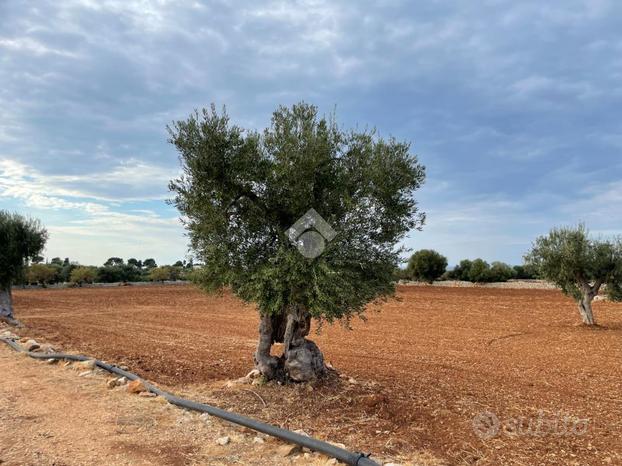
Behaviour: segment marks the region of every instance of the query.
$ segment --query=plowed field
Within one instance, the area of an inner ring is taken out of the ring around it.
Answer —
[[[428,453],[448,464],[622,464],[622,304],[595,302],[595,315],[601,326],[591,330],[580,325],[574,303],[556,291],[482,288],[400,287],[398,297],[368,312],[368,322],[354,321],[350,331],[337,325],[324,327],[319,335],[311,334],[333,366],[346,377],[336,377],[312,387],[301,385],[225,386],[223,382],[243,376],[252,368],[252,354],[256,341],[258,317],[253,307],[244,305],[230,295],[208,296],[190,286],[131,286],[125,287],[46,290],[18,290],[14,292],[17,317],[28,326],[21,333],[60,345],[64,349],[88,354],[108,361],[125,364],[143,376],[182,393],[320,437],[345,443],[348,447],[369,450],[382,457],[425,458]]]

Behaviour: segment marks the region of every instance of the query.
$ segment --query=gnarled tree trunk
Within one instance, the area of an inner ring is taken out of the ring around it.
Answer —
[[[314,380],[324,375],[326,371],[322,353],[314,342],[305,338],[310,332],[311,316],[303,306],[293,305],[285,309],[283,313],[276,315],[262,315],[259,328],[259,340],[255,356],[256,367],[267,379],[290,380],[301,382]],[[269,354],[273,343],[283,343],[284,349],[283,354],[279,357]]]
[[[13,317],[13,310],[11,289],[10,285],[8,288],[4,288],[0,289],[0,321],[3,321],[15,326],[19,326],[21,324]]]
[[[583,323],[587,325],[594,325],[595,321],[593,316],[592,305],[592,298],[585,296],[579,303],[579,311],[581,315]]]
[[[598,293],[600,287],[600,283],[596,283],[594,286],[586,285],[583,286],[583,294],[582,299],[578,302],[578,306],[581,317],[584,324],[589,325],[595,325],[595,320],[593,315],[592,306],[592,302],[594,298]]]

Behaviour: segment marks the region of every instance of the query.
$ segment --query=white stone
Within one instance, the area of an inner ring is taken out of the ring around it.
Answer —
[[[219,445],[224,446],[230,443],[230,437],[226,436],[225,436],[217,439],[216,442]]]

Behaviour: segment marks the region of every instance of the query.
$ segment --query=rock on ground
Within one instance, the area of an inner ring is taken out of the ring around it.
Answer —
[[[225,436],[218,438],[216,441],[217,444],[223,446],[228,445],[230,442],[230,437],[228,436]]]
[[[142,381],[138,380],[134,380],[127,385],[127,391],[130,393],[135,394],[139,394],[143,392],[148,392],[147,388]]]
[[[24,349],[29,352],[34,351],[40,348],[40,345],[34,340],[30,339],[26,341],[24,345]]]

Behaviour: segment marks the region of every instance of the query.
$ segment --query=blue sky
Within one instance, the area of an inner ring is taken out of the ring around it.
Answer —
[[[187,244],[175,210],[165,204],[168,180],[179,172],[177,156],[167,141],[166,124],[212,102],[227,106],[232,119],[243,127],[263,128],[275,106],[304,100],[318,105],[322,113],[335,110],[343,126],[375,126],[381,135],[408,140],[428,170],[427,183],[417,196],[429,218],[423,232],[413,232],[405,242],[411,249],[434,248],[447,255],[452,264],[465,257],[518,263],[533,239],[553,226],[585,221],[594,234],[622,234],[622,3],[613,0],[507,1],[322,1],[234,2],[98,0],[28,1],[0,0],[0,207],[39,217],[51,231],[46,257],[67,256],[82,263],[100,264],[109,256],[153,258],[164,264],[185,257]]]

